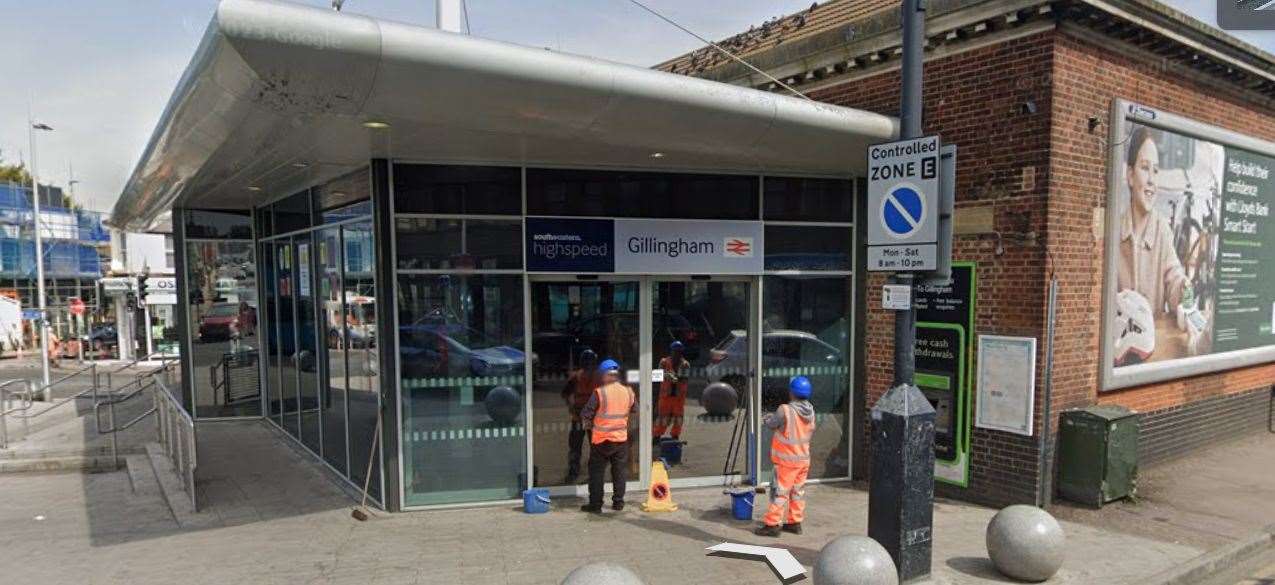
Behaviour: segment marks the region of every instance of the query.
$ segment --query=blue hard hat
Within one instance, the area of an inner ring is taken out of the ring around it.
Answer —
[[[613,373],[618,373],[620,369],[619,363],[611,359],[607,359],[600,364],[598,370],[599,372],[604,374]]]
[[[670,351],[680,351],[686,349],[683,343],[679,341],[673,341],[669,347]]]
[[[809,379],[804,376],[798,376],[791,379],[789,387],[791,393],[795,396],[802,399],[807,399],[811,396],[813,388]]]

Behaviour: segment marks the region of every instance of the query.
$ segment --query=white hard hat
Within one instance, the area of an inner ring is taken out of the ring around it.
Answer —
[[[1133,289],[1128,289],[1119,292],[1116,299],[1115,346],[1115,364],[1122,365],[1138,363],[1147,359],[1155,349],[1155,327],[1154,314],[1148,299]]]

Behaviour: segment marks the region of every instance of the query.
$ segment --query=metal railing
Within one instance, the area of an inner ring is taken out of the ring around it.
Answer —
[[[160,443],[182,480],[182,486],[190,498],[193,509],[198,511],[198,504],[195,486],[195,470],[197,466],[196,431],[195,424],[191,416],[172,394],[162,376],[167,374],[166,366],[163,370],[152,375],[155,405],[153,409],[157,415],[157,431]]]
[[[133,361],[125,366],[106,372],[108,383],[106,390],[101,389],[97,364],[90,364],[42,387],[29,380],[17,379],[0,382],[0,449],[8,447],[7,419],[11,417],[22,420],[24,425],[24,439],[29,433],[29,421],[84,397],[92,396],[94,424],[98,435],[109,435],[113,468],[118,468],[118,433],[133,427],[155,414],[158,441],[182,480],[182,488],[190,497],[193,506],[198,509],[194,475],[197,462],[195,436],[195,425],[193,419],[169,389],[170,378],[176,358],[165,356],[160,358],[162,365],[152,370],[137,373],[132,379],[117,389],[110,385],[111,374],[118,373],[158,354],[153,354]],[[38,393],[51,393],[52,388],[86,372],[91,374],[91,382],[88,388],[60,400],[37,412],[30,412]],[[116,425],[116,406],[145,394],[149,389],[152,396],[152,407],[122,424]],[[23,390],[13,391],[9,389],[17,384],[23,386]],[[102,410],[106,410],[107,422],[102,421]]]
[[[0,385],[0,448],[8,448],[7,419],[11,417],[22,421],[24,429],[24,438],[30,433],[30,420],[35,419],[86,396],[91,395],[95,406],[98,401],[100,379],[96,363],[86,366],[52,381],[48,385],[37,387],[34,381],[26,380],[10,380]],[[53,402],[51,398],[53,389],[59,385],[87,372],[90,374],[91,380],[89,387],[72,395]],[[49,406],[38,411],[31,412],[37,394],[42,395]],[[27,389],[16,392],[9,391],[8,386],[23,383]],[[19,398],[19,406],[9,409],[8,404],[15,396]]]
[[[25,379],[11,379],[0,384],[0,449],[7,449],[9,445],[7,423],[7,419],[9,415],[29,409],[31,405],[31,389],[33,385],[32,381]],[[11,408],[10,403],[15,394],[9,390],[12,385],[25,385],[26,391],[16,394],[23,397],[19,402],[20,406]],[[23,418],[24,427],[27,425],[27,419]],[[24,437],[29,432],[24,428]]]
[[[142,356],[140,356],[124,364],[109,370],[105,371],[106,383],[107,389],[114,389],[114,375],[133,368],[143,361],[155,361],[151,358],[157,358],[161,363],[161,367],[167,367],[171,362],[175,362],[179,360],[179,356],[169,355],[159,351]],[[149,374],[150,372],[136,373],[131,383],[133,383]]]

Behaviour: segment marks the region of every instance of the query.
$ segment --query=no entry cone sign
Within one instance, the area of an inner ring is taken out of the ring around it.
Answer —
[[[648,493],[648,499],[642,506],[643,511],[650,512],[667,512],[676,511],[679,507],[671,500],[671,488],[666,467],[662,461],[656,461],[652,463],[651,483]]]

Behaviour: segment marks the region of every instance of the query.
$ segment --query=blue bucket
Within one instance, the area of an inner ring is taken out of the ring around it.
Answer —
[[[732,499],[732,514],[735,519],[743,521],[751,521],[753,518],[755,495],[753,489],[744,490],[728,492]]]
[[[670,438],[661,439],[660,446],[660,458],[664,460],[667,465],[676,465],[681,463],[684,443],[679,440]]]
[[[548,490],[541,488],[523,490],[524,511],[529,514],[541,514],[549,512],[550,508],[550,499]]]

